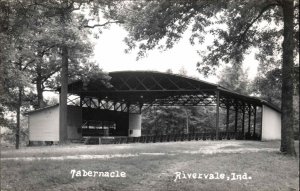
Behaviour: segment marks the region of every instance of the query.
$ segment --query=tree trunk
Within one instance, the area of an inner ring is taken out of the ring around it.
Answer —
[[[20,140],[19,142],[20,134],[20,117],[21,113],[22,99],[22,93],[23,89],[20,85],[18,88],[18,97],[17,106],[16,111],[17,109],[17,114],[16,118],[17,118],[16,126],[16,130],[15,134],[16,138],[15,147],[17,149],[19,149],[19,144]],[[19,70],[22,71],[22,66],[20,62],[19,65]]]
[[[60,121],[60,141],[63,142],[67,139],[67,103],[68,85],[68,48],[65,46],[63,46],[62,49],[62,59],[61,78],[61,82],[60,101],[60,113],[59,117]]]
[[[281,117],[282,122],[281,137],[281,146],[280,150],[284,153],[290,155],[295,155],[294,141],[293,122],[293,74],[294,70],[293,55],[294,42],[293,41],[293,15],[294,5],[293,0],[283,0],[282,3],[283,12],[284,28],[283,52],[282,75],[282,95],[281,112],[282,110]]]
[[[18,149],[19,149],[19,144],[20,140],[19,142],[20,136],[20,117],[21,113],[22,97],[22,89],[23,88],[19,87],[18,94],[17,109],[17,115],[16,117],[17,119],[15,137],[16,136],[15,148]]]
[[[43,97],[43,94],[42,83],[40,79],[38,79],[37,82],[36,86],[37,90],[38,106],[38,108],[42,108],[46,105],[45,104]]]
[[[38,64],[37,62],[36,74],[37,72],[36,84],[37,94],[38,104],[38,108],[42,108],[46,105],[45,104],[43,96],[42,80],[41,67],[41,62],[39,62]]]
[[[61,85],[60,98],[59,105],[60,103],[59,112],[59,139],[61,143],[66,141],[68,136],[67,135],[67,106],[68,86],[68,61],[69,57],[68,52],[68,48],[65,44],[65,43],[64,41],[63,43],[61,47],[62,64],[61,69]],[[66,23],[66,17],[65,12],[61,12],[61,23],[63,31],[63,35],[66,36],[66,33],[65,27]],[[65,38],[64,40],[65,42],[66,41],[66,37]]]

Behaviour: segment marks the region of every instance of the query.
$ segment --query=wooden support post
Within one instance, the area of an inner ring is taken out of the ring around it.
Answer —
[[[82,113],[83,99],[84,97],[80,95],[79,102],[80,100],[79,107],[80,105],[81,115],[81,124],[79,128],[78,126],[77,132],[81,134],[81,138],[82,137],[82,133],[83,119],[83,111]]]
[[[250,135],[251,121],[251,106],[249,103],[248,108],[249,106],[248,115],[248,137]]]
[[[219,140],[219,110],[220,98],[220,94],[218,89],[216,92],[216,139]]]
[[[260,114],[261,118],[260,123],[260,139],[262,142],[262,135],[263,121],[263,105],[261,105],[260,110],[261,113]]]
[[[254,126],[253,133],[255,137],[256,129],[256,112],[257,108],[258,107],[254,106]]]
[[[83,103],[83,96],[80,96],[80,107],[82,107]]]
[[[142,112],[143,103],[140,103],[139,106],[139,114],[143,113]]]
[[[228,131],[229,127],[229,112],[230,106],[227,102],[226,107],[226,138],[229,139],[229,135]]]
[[[245,123],[245,103],[243,103],[242,114],[242,135],[244,140],[244,131],[245,125],[244,127]]]
[[[234,128],[235,139],[237,139],[237,130],[238,116],[238,106],[236,103],[235,110],[235,130]]]

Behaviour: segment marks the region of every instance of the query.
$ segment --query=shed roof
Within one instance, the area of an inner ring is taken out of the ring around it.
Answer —
[[[25,115],[27,115],[39,112],[50,109],[56,107],[60,106],[58,105],[60,104],[53,104],[55,105],[50,105],[45,107],[33,110],[24,112]]]

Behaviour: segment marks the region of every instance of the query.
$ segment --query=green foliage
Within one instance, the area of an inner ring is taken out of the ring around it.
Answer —
[[[31,104],[35,107],[43,107],[45,103],[43,96],[43,92],[47,89],[53,90],[59,83],[60,79],[59,72],[61,68],[63,60],[62,47],[67,48],[67,60],[70,70],[69,74],[70,78],[81,75],[91,75],[91,79],[96,78],[96,73],[100,77],[103,82],[107,80],[106,74],[101,71],[96,65],[88,61],[93,51],[93,46],[89,39],[91,33],[87,28],[91,28],[88,21],[92,17],[86,18],[86,12],[79,11],[82,5],[93,7],[93,11],[90,12],[89,16],[100,17],[99,10],[105,10],[103,15],[108,16],[109,11],[105,9],[112,3],[105,1],[98,1],[93,3],[84,0],[58,1],[53,0],[43,1],[5,0],[0,2],[0,13],[1,19],[0,38],[2,45],[0,48],[1,90],[0,94],[1,108],[1,126],[13,126],[17,129],[12,133],[18,134],[20,127],[20,116],[23,109]],[[15,120],[7,121],[5,114],[11,112],[16,112]],[[16,147],[18,148],[18,140],[16,140]]]
[[[242,66],[235,65],[232,67],[228,67],[228,66],[223,69],[219,75],[219,80],[218,84],[233,91],[246,95],[250,93],[250,86],[249,88],[250,82],[248,78],[247,71],[242,71],[244,70],[240,67]]]
[[[276,62],[281,63],[277,55],[282,52],[282,48],[281,44],[283,31],[283,16],[280,2],[271,0],[235,1],[206,1],[202,0],[192,1],[172,1],[164,0],[162,1],[141,1],[129,3],[126,2],[118,11],[119,17],[125,18],[125,29],[129,32],[129,36],[125,40],[128,45],[128,51],[135,48],[139,49],[138,57],[146,56],[148,50],[156,48],[168,49],[173,47],[175,43],[179,41],[188,29],[191,33],[190,40],[192,44],[201,46],[205,41],[207,34],[213,35],[214,39],[213,43],[208,45],[204,51],[198,50],[202,60],[198,62],[198,71],[207,74],[213,73],[221,63],[240,63],[244,60],[244,55],[248,53],[251,48],[255,47],[259,50],[256,57],[267,68],[270,63]],[[296,43],[299,42],[299,19],[298,21],[299,10],[298,5],[300,1],[296,0],[294,15],[294,21],[295,25],[294,32],[294,39]],[[295,46],[294,50],[297,54],[300,50]]]
[[[16,141],[16,135],[15,137],[16,131],[16,125],[15,120],[11,119],[9,119],[5,125],[5,128],[2,129],[1,136],[1,143],[4,143],[13,145]],[[23,117],[21,121],[20,136],[20,144],[24,146],[28,145],[29,133],[29,131],[27,125],[27,120],[24,118]]]
[[[26,18],[26,13],[16,2],[12,1],[1,1],[0,6],[1,23],[0,38],[1,43],[0,52],[1,89],[0,95],[1,111],[1,127],[12,123],[5,118],[5,113],[9,111],[15,111],[19,106],[19,96],[26,97],[28,92],[25,88],[29,85],[30,81],[28,72],[25,71],[27,65],[29,60],[28,59],[32,54],[29,53],[28,49],[30,46],[31,35],[28,36],[28,29],[24,26],[28,23],[25,22]],[[22,55],[29,55],[26,57],[20,56]],[[24,107],[27,106],[25,102],[24,103]]]
[[[127,51],[137,47],[139,48],[138,58],[146,56],[146,51],[158,47],[161,49],[168,49],[173,47],[176,42],[178,42],[191,23],[192,23],[192,30],[194,33],[191,37],[192,43],[196,37],[199,37],[201,43],[203,38],[197,35],[196,32],[204,32],[204,28],[212,22],[208,20],[225,4],[218,1],[211,1],[211,3],[207,3],[206,1],[169,1],[165,0],[163,1],[141,1],[128,3],[124,3],[118,11],[119,18],[124,18],[125,22],[125,29],[129,32],[129,36],[125,40],[129,47]]]
[[[93,50],[93,44],[89,41],[91,33],[87,26],[90,20],[99,20],[99,13],[101,9],[107,17],[109,15],[107,7],[111,3],[103,1],[88,4],[88,1],[79,0],[73,1],[63,1],[60,3],[51,0],[42,2],[22,1],[1,1],[1,14],[3,19],[1,21],[6,31],[1,32],[1,38],[2,42],[7,43],[8,46],[1,46],[3,55],[9,55],[2,59],[3,67],[7,66],[5,72],[13,73],[12,66],[9,64],[19,62],[23,67],[19,73],[20,73],[16,79],[23,79],[19,82],[27,82],[26,87],[34,88],[28,84],[31,82],[36,88],[37,94],[42,94],[44,90],[52,90],[60,85],[60,77],[59,72],[61,68],[61,45],[67,46],[69,54],[69,78],[72,79],[82,75],[84,79],[86,75],[98,72],[99,75],[104,75],[96,65],[95,63],[89,63],[89,58],[92,54]],[[61,22],[61,14],[67,14],[66,21],[62,27]],[[88,9],[92,7],[87,18],[86,13],[78,10],[82,8]],[[3,79],[9,79],[10,74],[7,74]],[[6,84],[7,87],[12,87],[12,84]],[[26,73],[27,80],[23,77]],[[69,7],[64,7],[67,3]],[[5,80],[11,83],[11,80]]]
[[[253,85],[253,90],[256,94],[260,95],[261,98],[280,107],[281,103],[281,82],[282,84],[281,75],[281,70],[278,68],[274,69],[274,70],[267,72],[265,77],[259,76],[255,78],[252,87]]]
[[[282,76],[282,72],[280,68],[276,68],[269,71],[267,71],[264,75],[264,70],[260,70],[258,75],[254,80],[252,83],[251,91],[262,98],[263,99],[269,102],[274,104],[280,108],[281,106],[281,102]],[[299,94],[299,67],[295,67],[294,72],[294,96],[300,95]]]
[[[143,112],[142,127],[142,135],[150,135],[173,134],[180,134],[189,132],[189,133],[212,132],[215,125],[215,110],[211,107],[181,107],[177,106],[169,107],[155,106],[157,107],[151,107],[147,109],[147,110]]]
[[[105,72],[103,72],[101,68],[96,64],[91,62],[91,63],[86,64],[78,68],[80,69],[73,73],[75,75],[70,79],[75,81],[78,79],[82,80],[83,84],[83,88],[87,88],[88,85],[92,86],[90,85],[96,84],[96,86],[94,87],[88,87],[95,90],[96,90],[103,87],[111,87],[111,85],[108,81],[112,78]]]

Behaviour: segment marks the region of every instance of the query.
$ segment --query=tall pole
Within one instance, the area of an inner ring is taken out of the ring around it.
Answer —
[[[229,139],[228,128],[229,130],[229,111],[230,107],[228,103],[226,105],[226,138]]]
[[[218,89],[216,92],[216,139],[219,140],[219,110],[220,98],[220,94]]]
[[[254,106],[254,128],[253,133],[255,137],[256,129],[256,109],[257,111],[256,106]]]
[[[261,107],[260,111],[261,111],[260,115],[261,119],[260,124],[260,139],[262,142],[262,136],[263,122],[263,107],[265,106],[261,105],[260,109]]]
[[[235,127],[234,131],[235,135],[235,139],[237,139],[237,130],[238,116],[238,105],[236,102],[235,111]]]
[[[242,114],[242,134],[244,140],[244,132],[245,118],[245,103],[243,103]]]
[[[249,106],[248,115],[248,135],[250,135],[251,121],[251,106],[249,103],[248,108]]]
[[[184,107],[184,111],[186,115],[186,134],[189,134],[189,116],[187,111]]]

